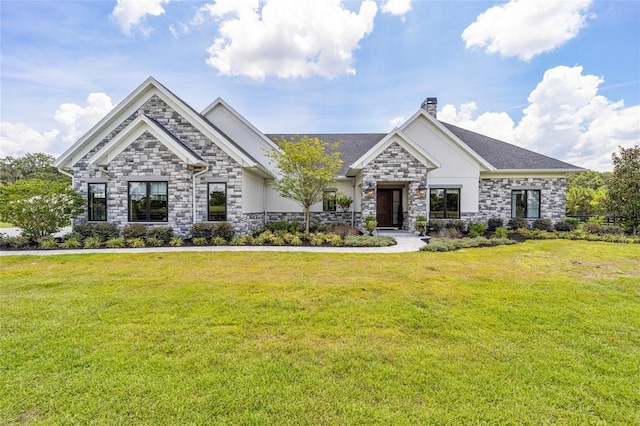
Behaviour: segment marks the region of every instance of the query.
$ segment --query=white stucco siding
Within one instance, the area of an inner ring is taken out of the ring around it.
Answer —
[[[478,213],[479,203],[479,178],[464,178],[434,177],[431,172],[428,175],[427,184],[429,188],[460,188],[460,209],[462,213]]]
[[[261,176],[244,169],[242,177],[242,209],[243,213],[258,213],[264,211],[264,180]]]
[[[446,135],[433,127],[423,117],[418,117],[415,121],[409,124],[404,131],[411,139],[423,149],[440,162],[441,167],[429,173],[430,177],[447,178],[479,178],[480,168],[479,162]]]
[[[259,163],[269,167],[270,159],[264,154],[273,148],[266,141],[250,127],[245,124],[242,120],[221,104],[206,114],[206,118],[217,127],[232,140],[240,144],[245,151],[254,159]]]
[[[267,191],[267,210],[270,212],[294,213],[303,212],[302,206],[296,202],[286,198],[281,197],[279,193],[271,186],[268,186]],[[351,181],[339,181],[337,184],[331,185],[326,189],[334,189],[354,198],[353,193],[353,185]],[[311,206],[311,212],[323,212],[323,207],[322,202],[318,202]],[[352,204],[352,209],[355,207]]]

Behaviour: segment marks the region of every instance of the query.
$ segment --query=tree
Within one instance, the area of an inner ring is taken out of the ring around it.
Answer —
[[[84,200],[77,191],[69,187],[67,183],[56,182],[35,179],[31,180],[19,180],[14,183],[6,185],[0,184],[0,220],[11,223],[22,229],[22,235],[35,240],[41,237],[52,235],[68,224],[73,216],[83,211]]]
[[[619,155],[615,153],[612,154],[614,169],[608,184],[608,197],[607,204],[609,212],[616,217],[620,219],[624,226],[628,228],[633,235],[637,235],[638,228],[640,220],[640,147],[636,146],[631,148],[627,148],[619,147],[620,151]]]
[[[572,215],[603,215],[606,211],[605,201],[606,197],[606,186],[611,174],[610,172],[585,171],[583,172],[572,174],[567,178],[566,209],[567,214]]]
[[[339,143],[330,144],[317,138],[303,136],[297,139],[293,137],[289,140],[282,138],[279,142],[280,150],[274,150],[267,153],[268,157],[273,160],[280,176],[273,183],[275,189],[284,197],[295,201],[305,209],[305,231],[309,234],[310,216],[310,209],[313,204],[322,200],[323,191],[334,182],[337,175],[342,166],[341,153],[336,151]]]
[[[50,155],[42,153],[30,153],[18,158],[14,158],[10,156],[4,158],[0,158],[0,183],[6,184],[13,183],[21,179],[25,180],[34,179],[46,180],[56,182],[63,182],[70,184],[71,180],[68,176],[61,174],[53,165],[54,157]]]

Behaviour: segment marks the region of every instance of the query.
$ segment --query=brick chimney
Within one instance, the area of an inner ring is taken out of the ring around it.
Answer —
[[[437,119],[437,98],[435,97],[429,97],[421,104],[421,108],[425,110],[428,114],[432,115],[433,117]]]

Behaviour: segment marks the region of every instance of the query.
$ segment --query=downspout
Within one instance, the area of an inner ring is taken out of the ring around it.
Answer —
[[[354,175],[353,180],[353,187],[352,198],[353,200],[351,210],[352,208],[351,215],[351,226],[354,227],[355,225],[355,211],[356,191],[356,178]]]
[[[193,174],[192,181],[192,192],[193,210],[192,214],[193,224],[197,224],[196,213],[196,181],[197,177],[198,177],[209,170],[209,164],[206,164],[205,168],[201,171]]]

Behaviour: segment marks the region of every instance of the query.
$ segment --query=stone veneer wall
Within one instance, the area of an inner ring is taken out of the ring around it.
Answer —
[[[362,214],[357,226],[364,227],[363,219],[370,215],[376,216],[376,194],[368,195],[363,192],[370,182],[375,186],[381,182],[386,184],[396,182],[402,185],[408,183],[407,200],[407,211],[404,218],[403,229],[414,230],[417,216],[426,214],[427,196],[418,197],[417,189],[421,182],[424,182],[427,171],[426,167],[396,142],[394,142],[365,167],[362,172]]]
[[[169,183],[169,222],[148,224],[152,226],[171,226],[177,234],[186,238],[193,223],[192,179],[194,171],[190,169],[162,144],[154,139],[151,134],[145,133],[133,143],[110,164],[106,172],[101,170],[97,166],[88,164],[88,159],[102,148],[140,114],[145,114],[158,122],[190,149],[210,164],[209,170],[197,178],[196,186],[197,198],[197,222],[206,221],[207,215],[207,179],[218,179],[227,183],[227,220],[237,226],[237,232],[248,232],[248,226],[243,222],[242,205],[242,169],[240,165],[157,96],[153,96],[135,113],[130,116],[74,166],[75,188],[87,199],[87,183],[92,179],[105,179],[107,183],[108,204],[107,209],[107,220],[122,227],[127,224],[127,211],[128,189],[126,177],[140,176],[140,180],[144,180],[144,176],[166,176]],[[74,223],[87,223],[87,213],[85,212],[74,219]]]
[[[541,218],[556,221],[564,220],[566,213],[566,177],[535,178],[481,178],[479,188],[479,214],[463,214],[462,219],[475,221],[480,220],[486,222],[489,218],[496,217],[503,218],[506,224],[511,218],[511,193],[512,189],[528,188],[541,190],[541,203],[540,210]]]

